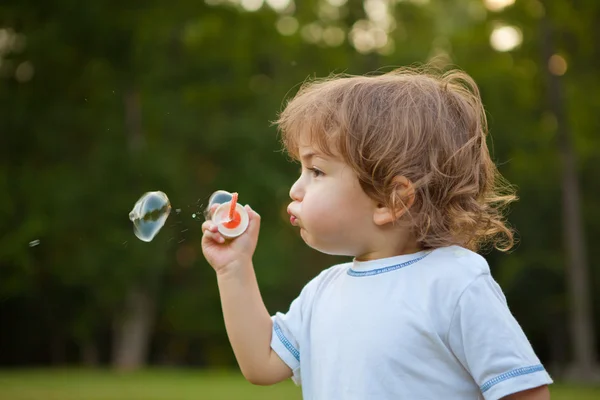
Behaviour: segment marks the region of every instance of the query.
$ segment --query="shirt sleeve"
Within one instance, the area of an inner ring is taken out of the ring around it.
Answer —
[[[476,382],[486,400],[495,400],[514,393],[552,383],[553,381],[537,357],[522,329],[509,310],[504,296],[499,286],[489,274],[483,274],[474,280],[463,292],[454,311],[448,335],[448,341],[451,349]]]
[[[316,277],[303,288],[300,294],[291,304],[289,310],[285,313],[277,312],[271,318],[273,322],[271,344],[271,348],[292,371],[293,373],[292,379],[296,385],[301,385],[300,361],[303,331],[309,319],[310,302],[311,302],[318,277]]]

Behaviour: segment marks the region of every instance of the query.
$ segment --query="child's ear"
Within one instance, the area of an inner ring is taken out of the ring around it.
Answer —
[[[395,187],[393,194],[392,203],[394,205],[394,209],[392,209],[383,204],[379,204],[376,208],[374,213],[373,220],[375,224],[381,226],[395,221],[401,218],[409,209],[413,205],[415,197],[415,191],[412,182],[407,178],[403,176],[396,176],[393,180]]]

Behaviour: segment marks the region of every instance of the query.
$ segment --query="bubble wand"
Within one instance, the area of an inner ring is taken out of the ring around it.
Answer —
[[[217,225],[219,232],[226,238],[234,238],[242,234],[248,226],[249,222],[249,217],[245,208],[238,203],[238,193],[231,193],[231,199],[227,202],[223,202],[214,212],[212,218]]]
[[[228,217],[229,221],[233,221],[234,220],[237,202],[238,197],[238,193],[237,192],[233,192],[235,193],[232,193],[232,197],[229,212]]]

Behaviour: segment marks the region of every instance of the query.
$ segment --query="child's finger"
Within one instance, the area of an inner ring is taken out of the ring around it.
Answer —
[[[224,243],[225,241],[224,237],[219,233],[214,233],[207,230],[206,232],[205,230],[203,237],[204,237],[208,240],[211,240],[217,243]]]
[[[203,234],[205,231],[213,232],[213,233],[218,231],[218,228],[216,224],[215,224],[211,221],[205,221],[202,225],[202,230]]]

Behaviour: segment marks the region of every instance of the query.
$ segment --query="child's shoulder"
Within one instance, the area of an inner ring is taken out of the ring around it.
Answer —
[[[490,268],[485,258],[479,254],[468,249],[458,246],[450,246],[439,248],[432,251],[429,262],[436,267],[448,273],[462,275],[466,277],[475,277],[483,274],[490,273]]]
[[[468,287],[482,276],[491,275],[488,263],[484,257],[477,253],[462,247],[456,246],[450,246],[433,250],[421,271],[421,281],[432,290],[445,293],[448,299],[451,299],[454,295],[458,296]]]
[[[342,263],[333,265],[323,270],[314,278],[313,278],[312,282],[318,283],[319,286],[325,285],[336,279],[341,275],[347,272],[348,269],[352,266],[352,262]]]

